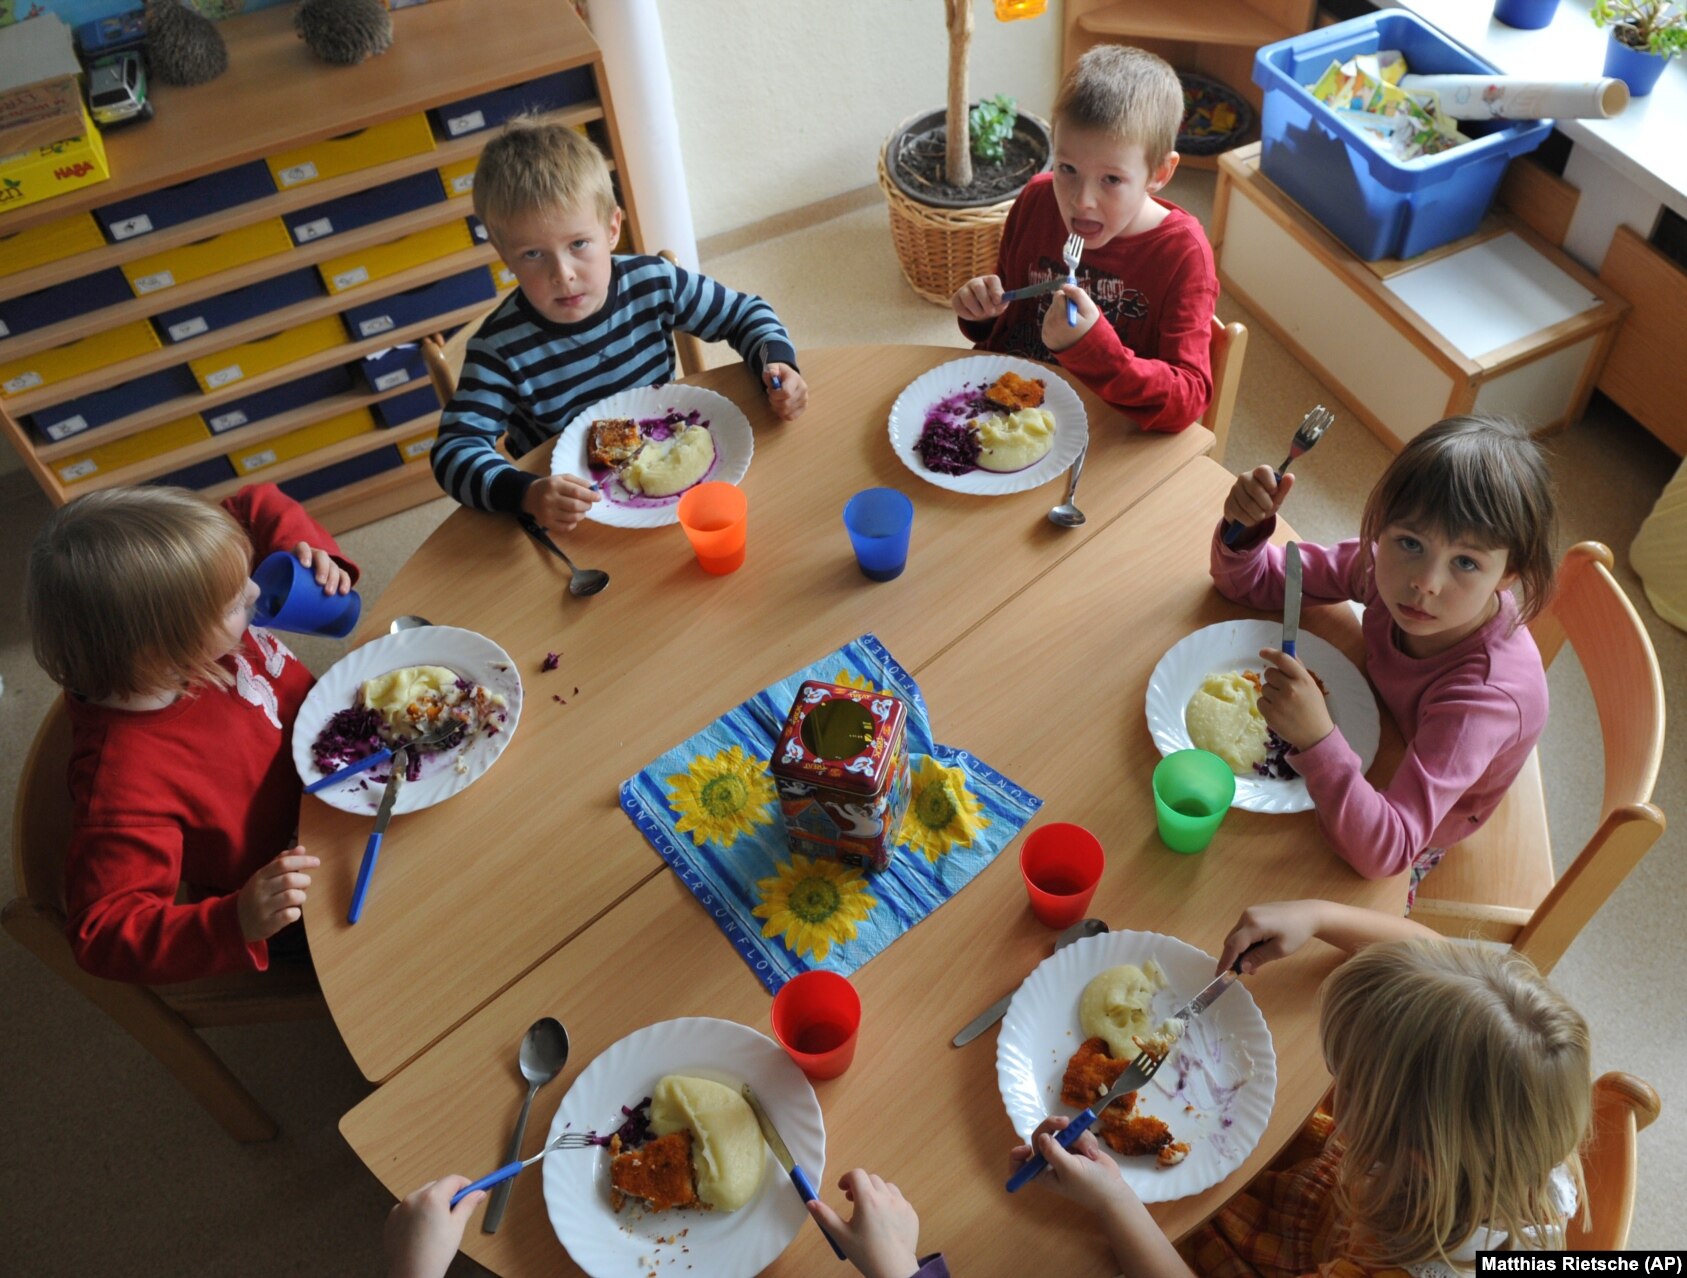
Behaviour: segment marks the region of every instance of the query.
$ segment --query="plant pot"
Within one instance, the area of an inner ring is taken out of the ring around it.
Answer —
[[[1558,9],[1558,0],[1496,0],[1493,17],[1503,24],[1519,29],[1541,29],[1550,25]]]
[[[940,109],[913,116],[892,132],[879,156],[878,177],[889,207],[892,236],[902,273],[914,291],[927,300],[947,306],[954,292],[969,279],[994,271],[1006,215],[1024,184],[966,199],[923,190],[892,162],[902,151],[904,139],[943,127],[947,111]],[[1041,158],[1025,176],[1025,182],[1047,168],[1053,142],[1044,120],[1020,111],[1013,132]]]
[[[1619,25],[1609,29],[1604,68],[1604,75],[1621,79],[1628,85],[1633,98],[1651,93],[1670,60],[1669,56],[1656,54],[1632,47],[1619,38],[1619,31],[1633,29]]]

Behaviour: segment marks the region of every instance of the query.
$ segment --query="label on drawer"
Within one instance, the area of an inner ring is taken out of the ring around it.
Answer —
[[[333,285],[336,290],[344,290],[368,281],[370,277],[367,267],[360,266],[351,270],[337,274],[333,278]]]
[[[2,321],[0,321],[0,337],[10,336],[10,328]]]
[[[477,130],[485,128],[486,124],[484,113],[478,109],[460,116],[449,118],[446,122],[447,131],[453,137]]]
[[[499,264],[493,267],[495,286],[502,289],[513,288],[517,282],[513,273],[505,266]]]
[[[302,244],[333,233],[331,218],[323,217],[299,225],[294,228],[294,236],[298,243]]]
[[[30,371],[19,375],[5,382],[1,388],[7,394],[14,394],[32,389],[41,385],[43,380],[41,373],[34,371]]]
[[[169,336],[176,341],[182,341],[209,331],[208,322],[202,317],[194,317],[172,325],[168,329]]]
[[[66,482],[72,482],[88,476],[98,471],[98,462],[92,458],[86,458],[78,462],[59,468],[58,472],[62,480]]]
[[[233,410],[220,414],[207,417],[207,424],[214,433],[221,433],[246,424],[249,419],[246,413],[240,410]]]
[[[54,423],[46,427],[46,432],[50,439],[57,441],[67,438],[87,428],[87,423],[84,416],[77,414]]]
[[[359,322],[359,332],[361,336],[368,337],[387,331],[395,327],[393,317],[386,315],[380,315]]]
[[[459,175],[453,178],[450,183],[450,193],[455,196],[471,193],[474,185],[474,173],[470,173]]]
[[[384,391],[405,383],[410,380],[409,370],[404,369],[397,369],[377,377],[374,382],[375,390]]]
[[[258,469],[276,462],[277,456],[273,448],[242,456],[239,460],[242,470],[249,471]]]
[[[282,170],[278,175],[279,184],[282,189],[315,179],[318,175],[318,170],[314,162],[307,161]]]
[[[241,366],[236,364],[215,371],[207,375],[205,379],[207,387],[214,389],[242,379],[244,375]]]
[[[153,231],[153,225],[148,214],[138,214],[132,217],[112,222],[109,229],[114,240],[119,241]]]
[[[137,278],[132,281],[133,289],[137,295],[142,295],[172,287],[176,284],[172,271],[165,271]]]
[[[403,445],[401,451],[406,460],[413,460],[419,457],[427,455],[431,450],[434,443],[434,436],[429,436],[421,439],[411,441]]]

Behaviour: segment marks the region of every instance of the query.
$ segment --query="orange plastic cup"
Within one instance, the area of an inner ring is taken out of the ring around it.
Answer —
[[[704,571],[716,575],[730,574],[744,563],[747,534],[747,499],[741,489],[726,482],[708,482],[694,486],[681,497],[677,507],[677,517]]]
[[[784,984],[773,999],[770,1022],[776,1039],[809,1078],[816,1080],[833,1079],[847,1070],[852,1062],[861,1019],[861,1003],[857,991],[847,979],[833,972],[818,970],[801,973]]]

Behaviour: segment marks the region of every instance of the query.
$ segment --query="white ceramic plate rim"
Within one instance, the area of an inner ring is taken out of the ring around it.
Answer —
[[[586,456],[586,438],[592,420],[617,417],[641,419],[659,416],[673,408],[684,414],[697,409],[707,421],[717,449],[717,460],[706,480],[738,484],[747,472],[754,452],[753,432],[746,416],[730,399],[702,387],[673,383],[661,386],[633,388],[608,397],[580,411],[561,432],[552,451],[551,473],[591,478]],[[657,506],[627,506],[605,499],[591,505],[587,518],[614,527],[648,528],[676,524],[679,493]]]
[[[751,1278],[778,1257],[809,1219],[807,1210],[766,1145],[763,1178],[754,1198],[733,1214],[683,1209],[645,1215],[630,1203],[617,1215],[610,1205],[607,1149],[560,1151],[544,1160],[543,1188],[548,1213],[557,1235],[573,1261],[594,1278],[626,1278],[694,1266],[692,1272],[718,1278]],[[803,1072],[773,1040],[741,1024],[713,1018],[680,1018],[640,1028],[605,1049],[576,1078],[551,1121],[548,1142],[566,1131],[609,1131],[621,1107],[648,1095],[663,1074],[682,1074],[713,1079],[735,1088],[748,1082],[774,1122],[794,1158],[817,1187],[824,1183],[825,1133],[819,1101]],[[682,1243],[661,1244],[682,1230],[687,1231]]]
[[[401,785],[393,810],[395,815],[423,810],[464,790],[488,770],[506,748],[518,726],[523,699],[520,675],[507,653],[491,639],[471,630],[446,626],[422,626],[379,637],[345,655],[326,672],[307,695],[294,724],[293,763],[305,785],[325,775],[314,763],[311,747],[330,717],[352,705],[358,689],[365,680],[407,666],[440,664],[506,698],[507,719],[492,736],[479,733],[456,754],[467,768],[460,773],[450,758],[425,761],[418,779]],[[320,790],[314,797],[351,814],[366,815],[378,809],[383,786],[358,782],[368,780],[365,773]],[[384,764],[369,771],[385,776]]]
[[[1188,1157],[1174,1167],[1158,1168],[1152,1159],[1113,1155],[1128,1183],[1144,1202],[1170,1201],[1204,1191],[1238,1168],[1263,1137],[1274,1103],[1276,1083],[1275,1055],[1269,1028],[1246,986],[1238,981],[1206,1012],[1192,1021],[1183,1041],[1139,1096],[1139,1109],[1166,1120],[1175,1138],[1192,1144]],[[1034,968],[1013,997],[997,1041],[997,1081],[1013,1128],[1022,1141],[1051,1113],[1074,1114],[1059,1098],[1066,1063],[1084,1040],[1077,1012],[1081,995],[1090,978],[1109,967],[1154,959],[1165,971],[1169,985],[1155,996],[1152,1020],[1163,1019],[1212,979],[1217,959],[1176,938],[1149,932],[1115,931],[1073,942]],[[1252,1063],[1228,1107],[1215,1106],[1206,1079],[1221,1073],[1234,1082],[1234,1064],[1243,1052]],[[1185,1055],[1211,1064],[1211,1072],[1179,1064]]]
[[[1185,706],[1208,675],[1241,669],[1261,670],[1260,648],[1281,646],[1281,622],[1259,619],[1243,619],[1219,623],[1191,633],[1170,647],[1153,670],[1144,706],[1149,730],[1161,756],[1193,746],[1185,720]],[[1380,717],[1375,697],[1364,675],[1344,654],[1323,639],[1302,629],[1297,644],[1297,656],[1325,682],[1332,718],[1361,761],[1362,771],[1368,771],[1376,756],[1380,738]],[[1238,776],[1233,807],[1271,815],[1313,810],[1314,804],[1303,777],[1279,780],[1255,776]]]
[[[956,359],[926,371],[907,385],[894,402],[889,419],[889,438],[898,458],[919,477],[944,489],[978,495],[1001,495],[1033,489],[1066,473],[1088,440],[1087,414],[1080,398],[1055,368],[1008,355],[988,354]],[[1045,382],[1045,406],[1056,418],[1056,435],[1049,453],[1026,470],[1004,474],[978,470],[965,475],[946,475],[927,469],[914,449],[930,406],[969,383],[992,382],[1008,371]]]

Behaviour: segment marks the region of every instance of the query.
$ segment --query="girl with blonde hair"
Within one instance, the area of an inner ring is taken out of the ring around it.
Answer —
[[[49,516],[30,549],[26,572],[26,607],[37,660],[63,691],[73,733],[68,779],[74,818],[63,871],[68,930],[77,961],[95,975],[150,984],[186,981],[219,972],[268,967],[271,939],[298,920],[316,858],[291,845],[302,789],[290,755],[293,721],[314,678],[277,638],[249,626],[258,590],[249,577],[254,560],[278,549],[295,553],[329,592],[348,592],[356,572],[326,531],[272,484],[244,488],[219,508],[184,490],[157,487],[108,489],[79,497]]]
[[[1582,1191],[1578,1152],[1591,1120],[1592,1070],[1588,1026],[1522,955],[1444,940],[1408,919],[1323,901],[1294,901],[1252,907],[1228,935],[1217,969],[1222,972],[1241,956],[1248,974],[1316,938],[1354,953],[1323,985],[1320,1028],[1325,1060],[1334,1078],[1330,1114],[1317,1113],[1289,1149],[1184,1244],[1178,1253],[1088,1132],[1067,1152],[1052,1137],[1067,1121],[1051,1117],[1032,1137],[1054,1175],[1039,1178],[1099,1215],[1123,1272],[1135,1278],[1293,1278],[1450,1278],[1473,1270],[1477,1250],[1558,1249]],[[1031,1156],[1027,1144],[1013,1151],[1016,1162]]]

